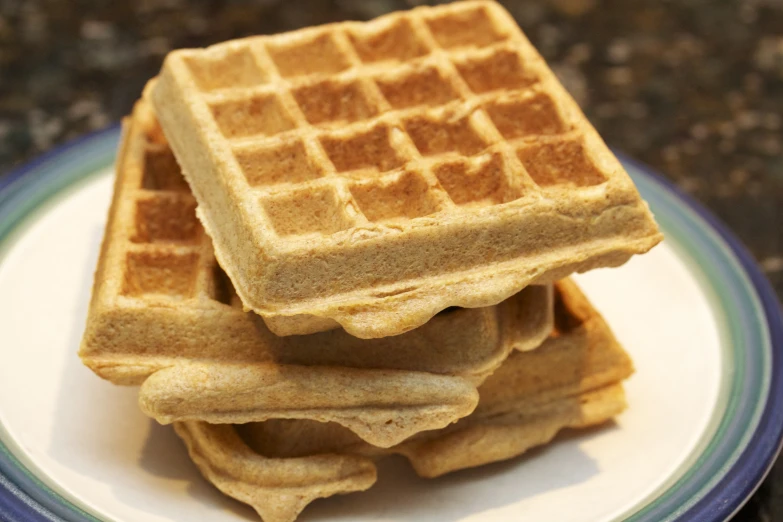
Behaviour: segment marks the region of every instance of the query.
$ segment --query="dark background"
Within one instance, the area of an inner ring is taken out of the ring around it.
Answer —
[[[783,0],[509,0],[504,3],[610,145],[654,167],[723,218],[750,248],[778,292],[783,297],[783,160]],[[368,19],[387,12],[427,2],[396,0],[296,0],[218,1],[152,0],[0,0],[0,176],[41,152],[87,132],[109,126],[128,113],[147,79],[158,72],[164,54],[177,47],[200,46],[252,34],[277,32],[344,19]],[[763,486],[734,520],[741,521],[783,521],[783,463],[778,463]]]

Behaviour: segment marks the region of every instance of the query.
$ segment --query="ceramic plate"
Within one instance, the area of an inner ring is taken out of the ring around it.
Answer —
[[[540,521],[716,521],[726,519],[741,506],[762,479],[778,452],[783,426],[783,400],[783,329],[775,295],[739,243],[709,214],[644,167],[623,160],[667,236],[664,244],[618,269],[594,271],[576,278],[634,358],[638,372],[626,383],[630,408],[613,424],[594,430],[563,433],[551,444],[516,459],[431,480],[418,479],[401,459],[382,462],[378,484],[368,492],[317,501],[306,509],[300,520],[483,521],[531,520]],[[4,177],[0,182],[0,518],[11,520],[211,521],[258,520],[251,508],[224,497],[202,479],[170,427],[159,426],[142,415],[136,404],[136,390],[105,383],[81,365],[76,353],[84,325],[92,278],[112,189],[111,167],[119,132],[113,128],[70,145]]]

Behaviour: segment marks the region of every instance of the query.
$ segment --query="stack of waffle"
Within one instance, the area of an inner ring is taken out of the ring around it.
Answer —
[[[88,367],[113,383],[140,385],[141,410],[162,423],[172,423],[204,476],[224,493],[252,505],[266,522],[290,522],[315,498],[368,489],[376,479],[375,459],[393,453],[405,455],[420,476],[429,477],[512,457],[551,440],[559,430],[603,423],[626,408],[621,382],[632,373],[632,363],[603,320],[567,275],[595,268],[617,266],[653,247],[662,237],[631,180],[507,13],[493,2],[462,2],[389,15],[367,23],[349,22],[223,43],[206,49],[173,51],[124,124],[114,191],[80,356]]]

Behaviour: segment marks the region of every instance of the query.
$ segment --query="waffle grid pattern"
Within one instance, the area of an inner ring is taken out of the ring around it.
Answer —
[[[591,160],[577,125],[561,110],[546,86],[538,60],[525,55],[519,31],[503,23],[485,3],[468,2],[458,7],[417,10],[364,24],[346,23],[303,32],[297,37],[257,37],[204,50],[179,52],[215,127],[226,140],[250,190],[277,236],[326,235],[372,223],[419,218],[463,206],[488,206],[534,196],[559,185],[574,187],[598,185],[607,179]]]
[[[128,146],[137,148],[125,159],[123,185],[119,196],[128,215],[127,223],[133,223],[121,235],[113,233],[110,240],[119,246],[124,259],[116,266],[125,268],[119,295],[132,298],[147,298],[152,295],[169,299],[192,300],[200,306],[219,304],[232,306],[241,309],[241,305],[228,278],[216,262],[210,239],[205,233],[195,214],[196,203],[173,155],[150,113],[144,125],[134,125],[126,131],[139,134],[137,138],[128,140]]]
[[[100,290],[101,302],[111,310],[127,308],[138,312],[140,302],[149,307],[176,300],[176,309],[184,314],[195,308],[220,308],[223,312],[246,316],[255,314],[245,312],[230,280],[217,263],[209,236],[204,231],[195,214],[196,202],[149,106],[140,101],[125,126],[124,150],[121,155],[114,204],[106,234],[109,250],[98,272],[97,281],[119,280],[114,289]],[[516,308],[507,304],[508,311],[497,312],[503,305],[477,310],[463,310],[461,314],[444,312],[438,315],[441,327],[451,332],[460,332],[454,339],[467,339],[487,321],[492,321],[491,331],[501,329],[502,318]],[[512,299],[524,309],[547,308],[547,299],[539,292]],[[409,336],[396,337],[397,349],[402,351]],[[531,321],[546,324],[546,311]],[[512,339],[509,343],[526,347],[526,339]],[[292,352],[298,339],[307,340],[303,337],[290,338]],[[370,342],[347,337],[355,343]],[[157,318],[147,317],[148,326]],[[134,302],[117,302],[117,297]]]

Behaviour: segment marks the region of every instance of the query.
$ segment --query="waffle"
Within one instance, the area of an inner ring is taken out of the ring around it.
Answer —
[[[552,288],[530,287],[497,306],[445,311],[419,329],[391,338],[361,340],[339,329],[305,336],[279,337],[270,332],[258,315],[243,311],[230,282],[217,265],[208,235],[204,234],[194,214],[195,203],[148,106],[142,103],[126,123],[118,162],[114,195],[95,279],[95,285],[80,355],[85,364],[100,376],[118,384],[141,384],[140,404],[144,412],[164,423],[185,419],[227,423],[255,421],[277,417],[314,419],[342,423],[372,443],[389,447],[419,430],[442,427],[472,412],[477,402],[476,386],[500,364],[512,349],[532,350],[544,341],[552,325]]]
[[[446,429],[420,433],[396,447],[385,449],[370,446],[340,426],[309,421],[276,420],[239,426],[213,425],[201,422],[175,423],[175,430],[184,440],[191,456],[206,478],[226,494],[253,506],[265,522],[292,522],[307,504],[316,498],[368,489],[376,479],[373,459],[392,453],[403,454],[421,477],[435,477],[449,472],[518,456],[532,447],[547,443],[563,428],[580,428],[604,422],[621,412],[626,406],[621,381],[632,373],[631,361],[601,318],[571,282],[561,284],[555,330],[541,348],[527,353],[516,352],[480,387],[481,401],[474,413]]]
[[[471,413],[478,402],[477,388],[512,352],[535,349],[545,339],[551,317],[547,310],[551,294],[549,287],[528,288],[501,304],[488,309],[456,310],[436,317],[421,328],[393,338],[359,340],[340,330],[305,336],[277,337],[267,331],[262,335],[256,334],[255,350],[249,355],[235,349],[209,358],[185,352],[169,352],[168,357],[178,361],[153,373],[141,385],[138,399],[142,411],[164,424],[177,421],[196,420],[218,423],[241,423],[281,418],[334,422],[346,427],[371,444],[381,447],[392,446],[420,431],[442,428]],[[237,322],[252,325],[252,313],[237,310]],[[139,354],[131,354],[128,360],[132,367]]]
[[[498,303],[530,284],[552,282],[575,272],[625,263],[632,255],[646,252],[663,238],[628,175],[506,11],[494,2],[461,2],[391,14],[366,23],[344,22],[277,35],[246,38],[199,49],[173,51],[168,55],[157,82],[147,90],[165,133],[199,204],[199,218],[214,241],[216,253],[245,307],[267,317],[285,318],[289,332],[296,332],[297,322],[313,316],[342,325],[351,335],[367,338],[395,335],[419,326],[448,306],[479,307]]]

